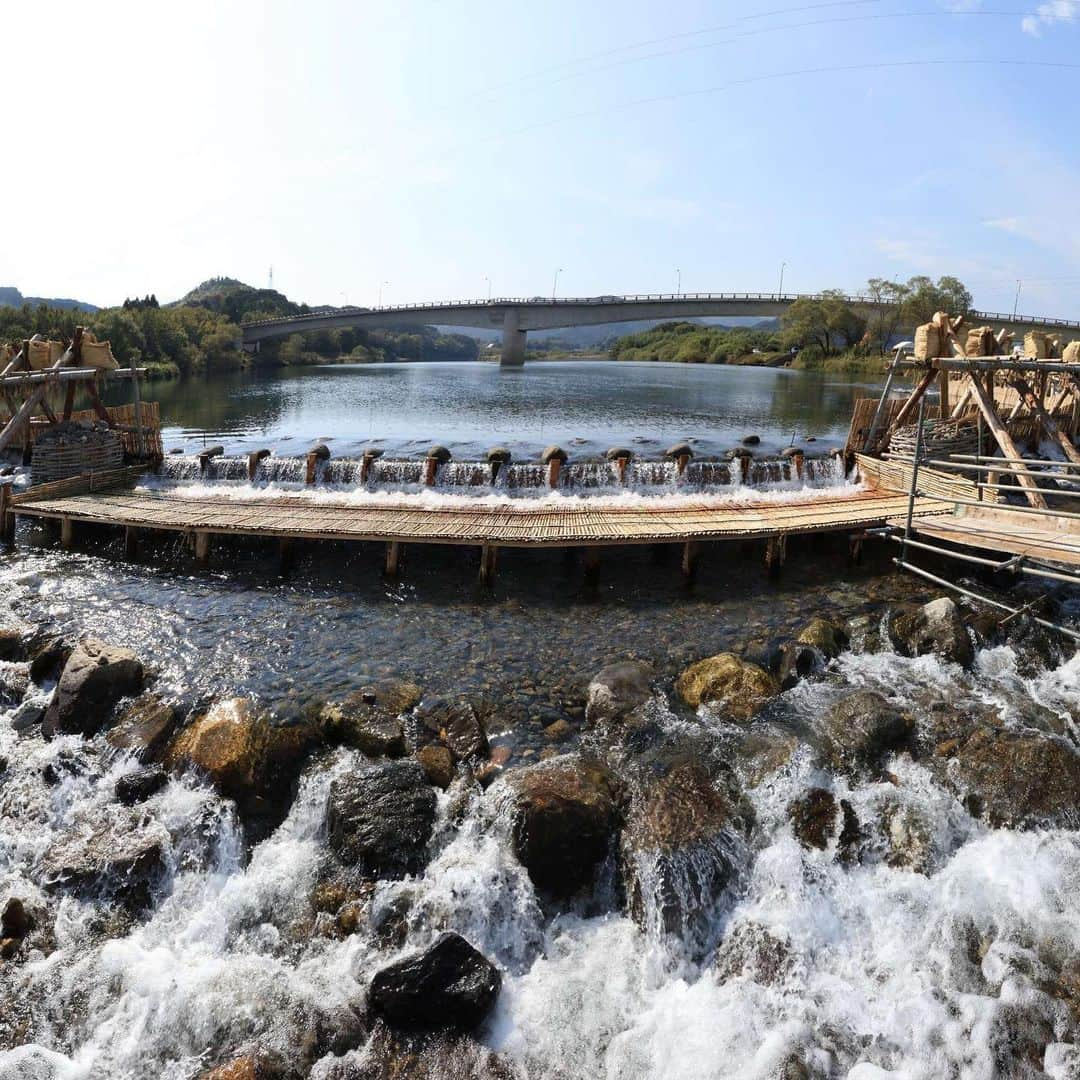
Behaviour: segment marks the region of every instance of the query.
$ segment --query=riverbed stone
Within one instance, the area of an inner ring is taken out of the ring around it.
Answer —
[[[433,743],[419,749],[416,754],[416,758],[423,769],[429,781],[433,786],[446,790],[453,781],[454,773],[454,759],[448,747]]]
[[[75,647],[64,668],[43,722],[43,732],[48,738],[58,734],[76,734],[91,735],[102,729],[111,718],[112,710],[122,698],[138,695],[143,690],[144,674],[143,665],[132,651],[107,645],[94,639],[87,639]]]
[[[846,633],[838,626],[822,617],[816,616],[798,634],[796,640],[800,643],[813,647],[828,659],[832,659],[838,656],[843,650],[847,643]]]
[[[788,817],[794,833],[804,848],[822,850],[826,849],[837,825],[838,809],[835,798],[829,790],[821,788],[809,788],[788,805]]]
[[[279,724],[257,711],[248,699],[237,698],[216,703],[208,712],[193,721],[174,738],[165,756],[165,766],[176,772],[193,767],[207,775],[221,795],[235,800],[242,811],[261,813],[282,805],[301,769],[308,753],[319,742],[320,730],[317,725],[305,722]]]
[[[619,788],[612,773],[598,761],[574,755],[561,757],[514,772],[507,780],[512,796],[512,840],[515,853],[538,890],[555,898],[568,898],[593,884],[600,867],[610,852],[619,823]]]
[[[623,661],[603,667],[591,680],[587,689],[586,722],[596,725],[623,720],[650,700],[652,696],[651,684],[656,675],[652,666],[636,661]]]
[[[179,724],[179,715],[175,707],[154,694],[145,694],[123,709],[116,723],[111,726],[106,734],[106,741],[115,749],[133,751],[140,760],[147,763],[159,761],[165,753],[169,741]]]
[[[457,933],[442,933],[429,948],[402,959],[378,971],[372,979],[367,998],[370,1011],[385,1018],[392,1025],[405,1028],[433,1030],[446,1029],[467,1031],[475,1028],[484,1020],[494,1005],[501,987],[501,976],[497,968],[467,941]]]
[[[891,704],[881,695],[872,691],[860,690],[841,698],[825,714],[821,721],[822,751],[826,764],[838,771],[878,771],[889,754],[907,746],[913,729],[912,719]]]
[[[775,675],[782,690],[790,689],[803,679],[823,669],[825,656],[816,648],[800,641],[786,641],[779,646],[773,658]]]
[[[732,719],[742,721],[751,719],[763,705],[779,693],[779,685],[775,677],[757,665],[743,660],[733,653],[721,653],[692,664],[676,680],[676,690],[683,701],[693,709],[705,704],[717,706]]]
[[[59,635],[46,635],[35,642],[31,649],[29,674],[32,682],[39,686],[58,677],[74,648]]]
[[[327,828],[329,846],[343,864],[355,868],[364,876],[398,879],[420,871],[433,827],[436,807],[435,794],[421,765],[413,760],[395,760],[361,765],[331,783],[328,801]]]
[[[18,897],[9,897],[0,914],[0,938],[21,940],[27,936],[35,925],[35,921],[23,900]]]
[[[1080,828],[1080,754],[1064,739],[1052,735],[1003,729],[979,728],[957,750],[947,766],[946,777],[971,814],[984,818],[993,827],[1034,828],[1042,825],[1064,828]]]
[[[700,764],[685,762],[674,765],[662,778],[642,781],[633,793],[621,839],[621,863],[625,892],[631,917],[648,931],[675,936],[693,950],[702,945],[713,924],[712,907],[736,876],[736,852],[744,841],[752,815],[735,790],[719,788]]]
[[[489,749],[485,723],[473,701],[466,697],[452,698],[435,698],[423,701],[415,714],[419,724],[449,748],[457,762],[486,757]]]
[[[168,777],[163,768],[157,766],[138,770],[120,777],[116,782],[114,790],[118,800],[123,805],[132,806],[146,800],[164,789],[168,782]]]
[[[27,659],[27,648],[22,632],[16,628],[10,627],[0,627],[0,661],[15,662],[21,662]]]
[[[200,1074],[199,1080],[288,1080],[289,1072],[278,1057],[259,1053],[249,1053],[236,1058],[227,1063]]]
[[[909,657],[933,654],[946,661],[968,666],[972,662],[974,654],[963,618],[955,602],[950,597],[941,597],[915,610],[894,614],[889,621],[889,633],[898,651]]]
[[[51,891],[70,892],[83,899],[104,896],[114,898],[131,908],[142,909],[148,904],[152,889],[163,877],[166,871],[165,852],[169,842],[169,833],[159,822],[122,807],[115,807],[109,815],[76,823],[46,850],[40,864],[42,884]]]

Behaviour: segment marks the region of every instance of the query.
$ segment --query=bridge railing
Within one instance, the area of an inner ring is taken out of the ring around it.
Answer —
[[[597,306],[645,303],[723,302],[744,301],[779,304],[789,304],[801,299],[818,299],[823,293],[806,294],[745,292],[738,293],[679,292],[671,293],[607,295],[584,297],[503,297],[487,299],[438,301],[368,307],[349,306],[341,308],[324,307],[300,315],[266,319],[243,323],[245,328],[299,323],[332,317],[356,314],[403,314],[416,312],[475,308]],[[1015,326],[1050,327],[1080,331],[1080,321],[973,311],[968,318],[975,322],[1002,323]],[[882,301],[864,295],[846,295],[841,298],[848,304],[868,306],[885,306]]]

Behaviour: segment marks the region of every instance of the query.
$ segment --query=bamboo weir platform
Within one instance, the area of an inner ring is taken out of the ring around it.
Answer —
[[[908,510],[908,498],[902,493],[873,489],[824,489],[801,502],[751,501],[719,506],[685,500],[653,506],[590,505],[588,499],[566,499],[566,506],[525,499],[500,504],[454,505],[409,505],[406,499],[389,503],[335,502],[331,494],[314,500],[302,494],[262,498],[189,497],[154,488],[134,489],[143,471],[136,466],[41,485],[7,498],[5,508],[9,536],[16,516],[59,520],[63,546],[73,545],[75,528],[80,522],[124,528],[129,551],[135,550],[142,531],[159,530],[191,535],[197,562],[209,561],[211,537],[241,536],[274,538],[282,542],[323,540],[385,542],[387,573],[396,574],[403,544],[467,545],[481,549],[481,578],[492,578],[498,548],[598,548],[606,546],[650,544],[683,544],[683,569],[691,571],[699,542],[718,540],[765,540],[767,565],[777,569],[786,558],[787,537],[829,532],[857,534]],[[918,516],[943,513],[941,504],[920,498],[913,512]]]

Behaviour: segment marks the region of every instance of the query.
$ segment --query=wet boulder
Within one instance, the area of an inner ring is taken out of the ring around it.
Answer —
[[[501,976],[497,968],[463,938],[454,933],[442,933],[428,949],[404,958],[378,971],[373,978],[368,991],[368,1009],[395,1027],[432,1030],[445,1029],[466,1031],[476,1028],[486,1017],[494,1005],[501,987]]]
[[[32,730],[39,727],[43,721],[47,706],[45,702],[28,698],[21,703],[11,716],[10,723],[13,730],[20,733]]]
[[[847,636],[844,630],[822,617],[815,617],[798,633],[796,640],[800,643],[816,649],[824,656],[830,660],[840,655],[847,643]]]
[[[164,789],[168,782],[167,774],[161,767],[152,767],[138,770],[123,776],[116,781],[114,789],[118,801],[123,805],[132,806],[146,800]]]
[[[789,975],[794,965],[790,947],[787,942],[759,923],[753,922],[741,922],[729,930],[717,951],[714,963],[714,970],[719,981],[725,982],[738,977],[746,978],[763,986],[773,986],[782,983]]]
[[[339,703],[329,704],[323,708],[322,719],[331,740],[358,749],[369,756],[398,758],[405,755],[407,748],[402,715],[415,707],[420,701],[422,690],[414,684],[402,679],[387,679],[362,688]]]
[[[37,685],[58,678],[74,649],[59,635],[48,635],[35,641],[30,650],[30,665],[29,672],[31,680]]]
[[[52,891],[69,892],[83,899],[105,897],[116,899],[128,907],[141,910],[149,903],[151,892],[166,874],[165,853],[170,841],[168,832],[160,823],[122,807],[114,807],[113,811],[92,821],[77,822],[45,851],[40,864],[40,874],[44,887]]]
[[[425,772],[428,780],[433,786],[446,790],[452,782],[454,777],[454,760],[449,748],[436,744],[430,744],[417,751],[416,758]]]
[[[699,661],[687,668],[676,680],[676,690],[683,701],[692,708],[707,704],[716,706],[732,719],[742,721],[751,719],[764,704],[779,693],[779,685],[774,676],[757,665],[746,661],[732,653],[722,653]]]
[[[29,690],[29,680],[25,665],[6,665],[0,666],[0,708],[8,709],[20,704]]]
[[[447,1080],[520,1080],[520,1072],[515,1066],[467,1033],[450,1030],[426,1031],[395,1029],[380,1019],[376,1024],[361,1054],[353,1055],[328,1065],[321,1063],[318,1074],[320,1080]]]
[[[661,778],[640,781],[630,803],[621,840],[621,861],[626,897],[632,917],[650,933],[674,935],[695,952],[704,945],[714,921],[711,909],[735,878],[752,815],[735,790],[717,787],[700,765],[684,762],[674,766]]]
[[[946,777],[971,814],[984,818],[993,827],[1032,828],[1042,825],[1065,828],[1080,828],[1080,755],[1070,743],[1058,737],[1026,731],[980,728],[960,745],[947,766]]]
[[[456,761],[462,761],[486,757],[489,749],[485,724],[475,704],[467,697],[449,699],[437,698],[423,702],[416,713],[419,724],[432,736],[439,739],[452,753]]]
[[[788,817],[795,835],[804,848],[822,850],[826,849],[836,829],[839,816],[838,805],[831,791],[821,788],[810,788],[790,803],[788,807]]]
[[[288,1080],[291,1073],[277,1055],[268,1055],[260,1053],[249,1053],[235,1058],[227,1063],[200,1074],[197,1080]]]
[[[422,767],[415,760],[396,760],[362,765],[331,782],[327,813],[328,845],[343,864],[354,867],[365,876],[398,879],[420,871],[435,820],[436,796]]]
[[[575,756],[565,756],[515,772],[506,780],[512,796],[512,840],[515,853],[538,890],[556,898],[568,898],[594,883],[599,869],[611,850],[620,820],[619,792],[614,778],[608,769],[600,763]]]
[[[835,770],[849,772],[878,771],[888,755],[903,748],[908,744],[913,728],[912,719],[897,709],[878,693],[870,691],[857,691],[837,701],[821,720],[822,755],[827,765]]]
[[[780,645],[774,657],[775,674],[781,689],[789,689],[805,678],[824,668],[824,654],[815,647],[800,641],[787,641]]]
[[[855,653],[876,653],[882,649],[881,628],[882,619],[880,614],[873,614],[865,613],[854,616],[847,620],[844,629],[849,648]]]
[[[933,654],[945,661],[967,666],[972,662],[974,654],[968,632],[959,609],[950,597],[941,597],[912,611],[897,613],[889,620],[889,634],[897,650],[903,655],[911,657]]]
[[[652,696],[651,684],[656,675],[649,665],[633,661],[624,661],[603,667],[592,679],[587,689],[586,718],[588,723],[596,725],[622,720],[648,702]]]
[[[112,711],[121,699],[139,694],[143,690],[144,674],[143,665],[131,650],[109,646],[93,639],[87,639],[75,647],[65,665],[43,722],[43,732],[48,738],[58,734],[76,734],[91,735],[102,729],[110,720]]]
[[[146,694],[134,701],[122,711],[117,721],[106,733],[106,741],[115,749],[133,751],[140,760],[147,763],[159,761],[164,755],[169,741],[178,725],[179,717],[176,709],[155,694]]]
[[[291,790],[307,755],[318,744],[320,732],[317,725],[302,722],[281,724],[256,711],[249,700],[237,698],[216,703],[208,712],[194,720],[174,738],[165,756],[165,766],[175,772],[193,768],[205,774],[223,796],[235,800],[242,810],[259,813],[281,805]]]
[[[0,661],[15,662],[21,662],[28,659],[26,643],[21,632],[17,628],[0,627]]]

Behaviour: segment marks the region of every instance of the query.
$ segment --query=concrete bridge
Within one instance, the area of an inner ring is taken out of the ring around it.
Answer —
[[[304,315],[251,322],[243,325],[243,346],[255,350],[261,341],[300,332],[330,329],[439,325],[502,330],[501,364],[509,368],[524,365],[527,331],[622,322],[744,316],[761,318],[778,317],[805,294],[721,293],[679,293],[567,298],[501,298],[489,300],[453,301],[369,308],[320,309]],[[1079,334],[1080,321],[1011,316],[975,311],[970,318],[974,325]],[[864,316],[880,310],[881,305],[867,296],[848,296],[845,300]]]

